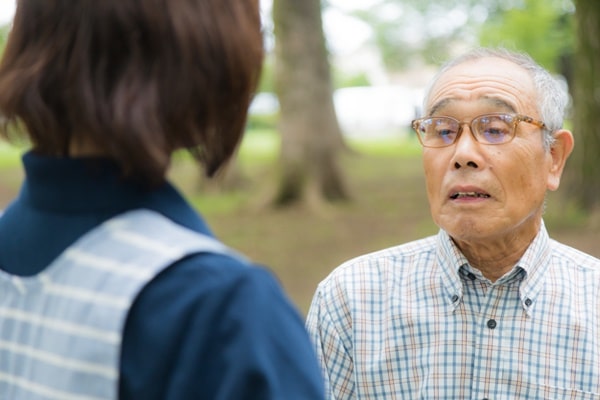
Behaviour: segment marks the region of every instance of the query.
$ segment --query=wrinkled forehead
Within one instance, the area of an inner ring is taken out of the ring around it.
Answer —
[[[520,113],[530,113],[537,109],[536,104],[536,91],[532,77],[529,72],[522,67],[510,61],[495,57],[490,57],[473,60],[468,60],[452,67],[442,73],[432,85],[426,100],[425,109],[427,115],[431,115],[441,112],[446,108],[456,106],[471,106],[479,104],[490,106],[497,105],[500,111],[510,111]]]

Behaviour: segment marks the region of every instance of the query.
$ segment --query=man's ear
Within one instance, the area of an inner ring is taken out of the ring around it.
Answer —
[[[567,130],[562,129],[554,133],[554,138],[555,140],[551,147],[550,152],[552,158],[552,162],[549,171],[547,185],[548,189],[553,191],[558,189],[563,170],[567,160],[573,149],[574,145],[574,139],[572,133]]]

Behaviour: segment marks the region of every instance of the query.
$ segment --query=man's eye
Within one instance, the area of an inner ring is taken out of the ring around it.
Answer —
[[[442,137],[448,136],[456,134],[456,130],[448,128],[440,128],[438,127],[435,132],[437,136]]]
[[[484,134],[488,136],[498,136],[506,134],[506,131],[501,129],[495,128],[489,128],[485,130]]]
[[[487,127],[483,132],[484,140],[490,143],[500,143],[506,140],[510,136],[509,129],[503,126],[496,127]]]

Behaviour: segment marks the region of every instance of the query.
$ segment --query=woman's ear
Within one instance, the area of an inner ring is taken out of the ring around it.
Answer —
[[[549,150],[552,158],[552,162],[549,171],[547,185],[548,189],[553,191],[558,189],[563,170],[567,160],[573,149],[574,145],[574,139],[572,133],[567,130],[562,129],[554,133],[554,142]]]

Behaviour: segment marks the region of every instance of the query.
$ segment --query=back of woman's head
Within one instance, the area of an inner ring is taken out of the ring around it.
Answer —
[[[259,77],[263,52],[258,0],[19,0],[14,21],[0,69],[0,113],[9,121],[19,124],[30,138],[34,151],[47,155],[68,156],[74,145],[92,149],[117,161],[125,175],[148,184],[157,184],[163,181],[173,150],[188,147],[204,165],[210,177],[231,157],[243,133],[248,108]]]

